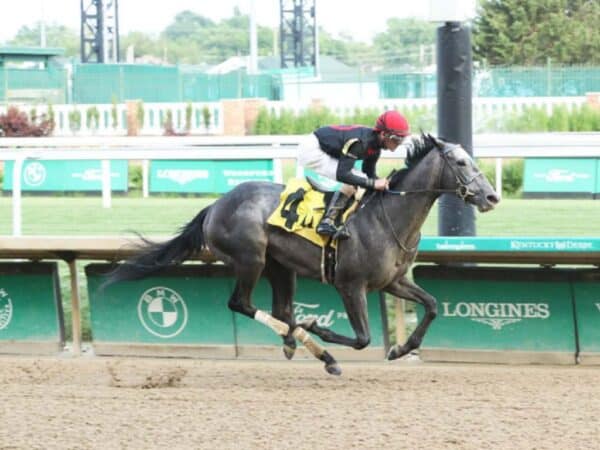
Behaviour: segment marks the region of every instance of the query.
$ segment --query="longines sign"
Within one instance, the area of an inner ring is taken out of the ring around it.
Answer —
[[[519,322],[524,319],[548,319],[550,316],[550,305],[546,303],[512,303],[506,302],[498,303],[476,302],[460,302],[456,303],[442,302],[442,315],[449,318],[456,317],[469,319],[473,321],[485,324],[496,330],[500,330],[506,325]]]

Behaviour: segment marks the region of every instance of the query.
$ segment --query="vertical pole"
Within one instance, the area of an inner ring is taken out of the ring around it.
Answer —
[[[437,115],[439,136],[451,142],[459,143],[472,156],[472,89],[471,85],[472,57],[470,30],[459,22],[447,22],[437,30],[437,89],[438,111]],[[443,194],[439,201],[439,212],[438,235],[443,236],[472,236],[476,234],[474,209],[452,194]]]
[[[149,161],[147,160],[143,160],[142,163],[142,178],[143,194],[143,198],[148,198],[149,196]]]
[[[79,295],[79,287],[76,261],[74,258],[68,262],[70,274],[71,288],[72,314],[72,336],[73,342],[72,351],[75,356],[79,356],[81,353],[81,319]]]
[[[103,208],[111,208],[111,171],[110,160],[101,160],[102,184],[102,200]]]
[[[257,30],[256,13],[255,0],[249,0],[250,4],[250,47],[249,51],[250,55],[249,59],[248,72],[250,74],[257,74]]]
[[[405,300],[396,297],[395,302],[396,330],[396,342],[399,346],[405,343],[407,339],[406,330],[406,323],[404,311],[405,305]]]
[[[497,193],[501,196],[502,194],[502,158],[496,158],[495,182],[495,189]]]
[[[19,157],[14,161],[13,172],[13,184],[12,188],[13,192],[12,204],[13,224],[13,236],[21,236],[22,232],[22,205],[21,184],[22,170],[24,159],[23,157]]]

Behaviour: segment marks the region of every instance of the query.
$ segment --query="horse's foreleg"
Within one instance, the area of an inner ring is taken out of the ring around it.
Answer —
[[[424,306],[425,310],[425,315],[421,321],[403,345],[398,344],[392,347],[388,353],[387,359],[391,360],[396,359],[407,354],[420,346],[423,338],[430,324],[435,318],[437,314],[437,303],[435,298],[405,277],[401,277],[384,288],[384,291],[400,298],[418,303]]]

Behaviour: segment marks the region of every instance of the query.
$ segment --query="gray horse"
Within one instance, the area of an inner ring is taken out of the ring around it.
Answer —
[[[352,238],[339,242],[334,284],[342,299],[355,336],[347,337],[320,326],[314,320],[296,324],[293,314],[293,301],[297,275],[321,279],[321,249],[305,239],[268,224],[267,220],[279,203],[283,185],[264,182],[250,182],[241,184],[204,209],[172,239],[163,243],[146,242],[139,254],[117,267],[109,276],[105,285],[118,281],[143,278],[173,264],[179,264],[201,250],[208,250],[226,264],[232,267],[237,281],[228,303],[229,308],[267,325],[284,338],[284,354],[289,358],[293,357],[297,339],[324,364],[330,374],[340,374],[341,370],[334,358],[309,333],[317,335],[324,341],[361,349],[369,345],[370,339],[366,300],[368,291],[379,290],[421,304],[425,309],[425,315],[407,341],[390,349],[388,359],[396,359],[419,347],[430,323],[437,315],[436,299],[407,278],[407,272],[416,257],[421,228],[434,202],[442,193],[451,192],[484,212],[491,210],[499,201],[499,197],[466,151],[459,145],[448,143],[428,135],[422,135],[421,144],[409,151],[405,160],[406,167],[391,176],[389,192],[367,192],[357,212],[350,219],[347,225]],[[262,274],[272,285],[272,314],[257,309],[252,303],[251,294]]]

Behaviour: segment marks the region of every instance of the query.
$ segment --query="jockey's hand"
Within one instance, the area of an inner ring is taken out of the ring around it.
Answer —
[[[389,180],[386,178],[379,178],[375,180],[374,187],[375,190],[384,191],[389,189]]]

